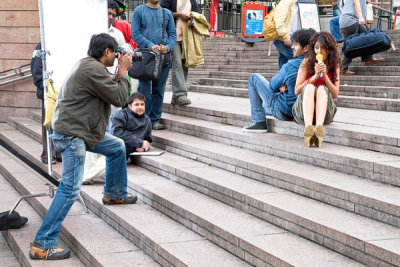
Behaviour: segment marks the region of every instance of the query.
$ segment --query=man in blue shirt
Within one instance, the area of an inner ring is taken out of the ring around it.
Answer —
[[[295,32],[291,36],[293,55],[295,57],[282,66],[276,75],[272,78],[270,82],[260,75],[256,73],[251,75],[248,82],[248,91],[251,104],[251,113],[253,124],[249,126],[244,127],[242,131],[249,132],[267,132],[266,115],[271,115],[280,120],[293,120],[292,111],[292,107],[296,100],[295,89],[297,74],[300,64],[309,48],[309,41],[314,34],[316,33],[314,29],[302,29]]]
[[[174,48],[176,41],[176,33],[174,21],[172,14],[169,10],[165,9],[165,32],[164,43],[162,43],[163,15],[162,8],[159,4],[159,0],[148,0],[147,4],[139,6],[133,11],[131,28],[132,34],[132,39],[137,43],[139,48],[150,48],[164,54],[170,53]],[[162,112],[162,106],[166,82],[167,80],[171,64],[170,63],[163,66],[160,76],[157,80],[149,81],[140,80],[138,91],[144,95],[146,99],[146,114],[150,117],[152,124],[152,128],[155,130],[161,130],[165,127],[159,122]]]

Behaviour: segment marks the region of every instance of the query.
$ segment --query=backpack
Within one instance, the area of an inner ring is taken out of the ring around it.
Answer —
[[[273,9],[272,9],[270,13],[265,16],[263,23],[263,28],[262,32],[266,40],[266,41],[270,42],[275,40],[278,38],[278,34],[276,30],[276,27],[274,19],[275,8]]]

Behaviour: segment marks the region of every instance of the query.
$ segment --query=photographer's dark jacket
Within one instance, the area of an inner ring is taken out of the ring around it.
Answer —
[[[110,104],[119,107],[125,105],[128,94],[129,82],[125,77],[120,77],[118,82],[113,81],[105,66],[100,62],[92,57],[87,57],[78,61],[66,79],[59,94],[53,114],[52,121],[52,126],[54,130],[62,134],[78,137],[84,140],[87,146],[93,148],[104,138],[105,132],[110,114]]]
[[[115,113],[115,114],[112,118],[112,125],[111,134],[124,140],[126,148],[126,152],[128,155],[136,150],[136,148],[139,148],[143,146],[143,140],[147,140],[150,144],[152,142],[152,138],[151,134],[152,126],[150,118],[146,114],[140,115],[133,112],[129,108],[125,108]]]

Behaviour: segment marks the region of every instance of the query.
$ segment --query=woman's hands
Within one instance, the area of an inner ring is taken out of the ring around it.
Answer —
[[[315,66],[315,76],[316,74],[318,78],[319,77],[323,75],[324,76],[326,76],[327,70],[326,65],[322,62],[320,63],[316,63]]]

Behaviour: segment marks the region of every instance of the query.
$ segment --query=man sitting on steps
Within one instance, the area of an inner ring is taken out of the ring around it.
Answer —
[[[112,118],[112,125],[111,134],[124,140],[127,156],[133,152],[145,152],[149,150],[152,139],[151,134],[152,126],[150,118],[145,113],[145,99],[144,95],[138,92],[134,92],[128,99],[128,107],[118,111],[116,113]]]
[[[242,131],[249,132],[267,132],[266,115],[271,115],[280,120],[293,120],[292,111],[292,107],[295,102],[297,97],[294,91],[296,82],[297,74],[300,64],[309,48],[309,41],[314,34],[316,33],[314,29],[302,29],[295,32],[291,37],[293,54],[294,58],[288,61],[271,80],[270,82],[258,73],[253,74],[249,77],[248,84],[248,92],[251,104],[251,115],[253,123],[252,125],[244,127]]]

